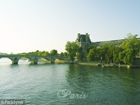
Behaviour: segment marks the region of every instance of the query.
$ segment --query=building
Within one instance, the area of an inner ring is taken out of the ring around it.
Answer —
[[[87,55],[86,49],[88,49],[86,48],[92,45],[97,45],[95,46],[100,47],[106,44],[106,45],[110,45],[113,44],[111,45],[121,46],[122,43],[124,39],[114,40],[106,41],[92,42],[91,43],[90,36],[88,33],[84,34],[82,34],[78,33],[77,35],[76,44],[78,44],[81,48],[82,46],[83,50],[86,54]],[[140,58],[140,52],[137,57],[138,58]],[[138,38],[139,39],[140,41],[140,38]]]
[[[82,34],[78,33],[76,41],[76,45],[77,44],[84,49],[82,50],[85,51],[86,51],[86,48],[92,45],[97,45],[95,46],[100,47],[106,44],[109,45],[110,45],[113,44],[111,45],[121,46],[122,43],[124,39],[114,40],[106,41],[92,42],[91,43],[90,36],[88,33],[84,34]],[[140,41],[140,38],[138,38],[139,39]]]
[[[88,47],[92,45],[96,45],[94,46],[100,47],[106,44],[109,45],[110,44],[119,46],[123,43],[121,42],[125,39],[116,40],[106,41],[95,42],[91,42],[90,37],[90,35],[88,33],[84,34],[82,34],[78,33],[76,41],[76,45],[77,44],[81,47],[82,47],[84,52],[86,53],[87,46]]]
[[[84,34],[86,35],[78,33],[76,41],[76,45],[77,44],[81,47],[82,47],[84,52],[86,52],[86,48],[90,46],[91,44],[92,46],[92,43],[89,37],[89,34],[88,33]]]

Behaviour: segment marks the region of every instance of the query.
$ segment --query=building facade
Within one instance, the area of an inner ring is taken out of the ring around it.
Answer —
[[[78,33],[76,41],[76,44],[83,48],[83,51],[86,52],[86,48],[90,46],[91,44],[92,46],[92,42],[91,41],[88,33],[84,34],[82,34]]]

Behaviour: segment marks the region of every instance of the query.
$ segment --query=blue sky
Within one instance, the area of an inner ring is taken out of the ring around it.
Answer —
[[[140,0],[0,0],[0,52],[12,53],[29,52],[38,50],[43,51],[43,50],[47,51],[51,51],[53,49],[57,49],[59,53],[65,51],[65,45],[67,41],[75,41],[78,33],[84,34],[89,33],[92,42],[103,41],[111,40],[122,39],[127,36],[128,33],[136,34],[140,35]]]

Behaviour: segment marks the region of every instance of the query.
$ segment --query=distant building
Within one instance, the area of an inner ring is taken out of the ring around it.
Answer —
[[[86,35],[78,33],[76,41],[76,45],[77,44],[81,47],[82,47],[84,52],[86,52],[86,48],[90,46],[91,44],[92,46],[92,43],[89,37],[89,34],[88,33],[84,34]]]
[[[117,40],[105,41],[95,42],[91,42],[90,37],[90,35],[88,33],[84,34],[82,34],[78,33],[76,41],[76,45],[77,44],[81,47],[82,47],[84,52],[86,52],[87,47],[91,46],[92,45],[97,45],[95,46],[100,47],[106,44],[109,45],[113,44],[111,45],[121,46],[122,42],[124,39]],[[140,38],[138,38],[139,39],[140,41]]]

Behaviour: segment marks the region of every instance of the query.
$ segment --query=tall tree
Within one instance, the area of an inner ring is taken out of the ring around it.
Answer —
[[[84,53],[82,47],[79,47],[78,50],[77,55],[77,59],[80,61],[82,61],[84,57]]]
[[[127,39],[126,37],[122,44],[123,51],[119,53],[119,59],[125,63],[126,64],[130,64],[131,65],[133,63],[134,59],[136,56],[140,51],[140,40],[137,39],[137,35],[138,37],[137,33],[136,35],[132,35],[130,32],[127,36]]]
[[[109,63],[111,59],[112,62],[113,58],[113,51],[115,50],[115,46],[113,45],[108,45],[107,53],[106,53],[105,57],[107,61],[107,63]]]
[[[121,61],[119,58],[119,53],[123,51],[122,47],[119,47],[115,46],[113,52],[113,61],[116,63],[120,63]]]
[[[96,61],[98,57],[97,48],[95,46],[92,50],[91,48],[87,57],[88,61],[91,62]]]
[[[67,55],[70,61],[71,59],[72,63],[74,61],[74,57],[75,57],[79,47],[75,42],[71,42],[69,40],[65,46],[65,50],[67,51]]]
[[[105,61],[107,61],[105,56],[106,56],[108,49],[108,45],[104,44],[106,45],[101,46],[103,47],[98,48],[98,53],[99,57],[98,55],[98,60],[100,60],[102,56],[102,59]]]

